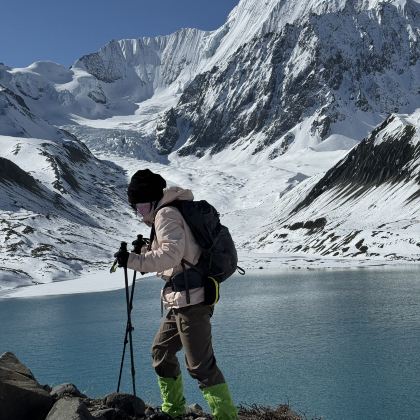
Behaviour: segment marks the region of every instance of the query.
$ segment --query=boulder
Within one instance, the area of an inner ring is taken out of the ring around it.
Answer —
[[[21,363],[13,353],[8,352],[0,356],[0,411],[2,419],[25,420],[29,419],[34,420],[44,420],[48,413],[54,403],[53,399],[45,389],[37,382],[32,373],[26,366]]]
[[[146,406],[145,412],[145,416],[148,417],[155,413],[156,412],[155,408],[154,408],[150,406]]]
[[[186,412],[188,414],[195,414],[202,415],[203,413],[203,409],[199,404],[195,403],[188,406]]]
[[[94,418],[90,413],[86,405],[78,398],[65,397],[58,400],[54,405],[45,420],[93,420]]]
[[[93,411],[91,411],[92,416],[97,420],[131,420],[134,418],[132,417],[127,415],[126,413],[119,409],[115,408],[108,408],[106,409],[99,410]]]
[[[148,417],[148,420],[173,420],[173,418],[168,414],[164,412],[159,411],[154,413]],[[185,419],[185,417],[181,417],[184,419]]]
[[[58,385],[52,388],[50,395],[56,399],[59,399],[64,397],[65,396],[84,398],[87,398],[87,396],[81,393],[74,384],[68,383],[63,383],[65,384]]]
[[[129,394],[117,393],[113,393],[106,396],[104,400],[105,405],[111,408],[117,408],[123,411],[129,415],[136,417],[140,417],[144,416],[146,407],[144,401],[139,398]]]

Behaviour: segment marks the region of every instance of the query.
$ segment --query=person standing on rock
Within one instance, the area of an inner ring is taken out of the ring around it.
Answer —
[[[209,406],[214,418],[221,420],[237,419],[237,411],[233,403],[228,386],[222,373],[217,365],[213,350],[210,319],[213,313],[213,306],[204,304],[204,290],[199,279],[190,278],[185,288],[174,290],[171,281],[176,275],[183,272],[182,260],[195,264],[199,261],[201,251],[189,227],[178,209],[166,205],[176,200],[193,200],[193,195],[190,190],[177,187],[166,188],[165,178],[146,169],[137,171],[132,177],[128,187],[128,200],[143,222],[151,228],[153,240],[148,249],[140,254],[119,251],[116,255],[119,265],[140,272],[155,272],[166,281],[161,293],[161,300],[167,312],[154,339],[152,350],[153,366],[158,376],[158,382],[162,399],[162,411],[173,418],[185,414],[186,401],[184,397],[183,385],[180,368],[176,353],[184,348],[187,371],[198,383],[203,395]]]

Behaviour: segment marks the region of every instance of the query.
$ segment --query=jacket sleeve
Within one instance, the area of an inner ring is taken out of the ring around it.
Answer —
[[[155,240],[159,244],[158,248],[139,255],[130,253],[127,265],[128,268],[138,271],[145,272],[161,272],[174,267],[180,264],[185,252],[185,236],[184,222],[181,214],[176,208],[166,207],[158,211],[155,218],[155,231],[156,235]]]

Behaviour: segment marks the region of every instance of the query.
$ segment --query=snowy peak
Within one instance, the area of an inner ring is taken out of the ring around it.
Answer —
[[[273,249],[273,242],[278,251],[320,255],[341,258],[349,258],[418,261],[420,257],[420,244],[418,240],[420,225],[418,215],[420,199],[420,142],[418,121],[419,111],[411,115],[392,115],[372,131],[369,136],[347,154],[345,158],[332,167],[323,177],[306,181],[283,196],[276,204],[273,218],[268,228],[264,228],[257,241],[262,249]]]
[[[316,185],[304,200],[296,207],[295,212],[310,205],[321,196],[332,191],[341,192],[335,201],[345,200],[359,196],[365,191],[385,185],[393,185],[413,182],[420,185],[420,179],[418,175],[420,167],[420,140],[419,127],[411,124],[409,120],[418,119],[419,110],[412,116],[404,116],[392,115],[374,130],[369,136],[353,149],[349,153],[342,161],[328,171],[325,175]],[[411,195],[408,200],[412,200]]]
[[[176,107],[168,111],[157,127],[155,135],[157,148],[162,151],[176,151],[181,155],[215,153],[227,148],[239,149],[245,158],[255,155],[276,159],[284,154],[310,148],[336,150],[344,142],[340,140],[335,144],[338,135],[349,144],[362,138],[388,114],[396,112],[412,113],[418,105],[420,48],[417,42],[420,24],[420,13],[413,13],[420,8],[417,3],[407,3],[405,11],[395,6],[403,3],[378,3],[376,9],[370,9],[376,2],[334,2],[326,14],[307,13],[307,8],[317,10],[325,3],[312,1],[301,7],[303,2],[274,2],[268,4],[276,6],[269,12],[276,15],[275,7],[289,8],[289,13],[273,20],[278,23],[288,15],[296,18],[293,24],[285,24],[280,31],[268,32],[254,38],[239,48],[224,62],[197,76],[185,89]],[[244,14],[247,4],[255,6],[257,2],[242,2]],[[251,7],[249,19],[255,11]],[[409,4],[414,7],[409,14]]]
[[[243,43],[247,42],[253,37],[257,35],[262,35],[268,32],[281,30],[286,24],[290,24],[307,19],[312,15],[321,15],[340,12],[346,9],[358,12],[365,10],[378,9],[386,5],[394,6],[400,10],[404,10],[407,4],[418,6],[418,2],[413,0],[333,0],[329,1],[321,0],[294,1],[284,0],[263,0],[259,1],[251,0],[242,0],[231,12],[225,25],[229,27],[230,34],[237,34],[237,37],[242,32]]]
[[[220,42],[220,46],[217,52],[204,70],[208,70],[214,65],[230,56],[241,46],[251,41],[254,37],[261,36],[271,32],[281,32],[287,25],[300,24],[309,19],[314,15],[318,16],[339,13],[346,10],[350,13],[356,14],[365,11],[376,10],[379,14],[386,7],[394,7],[402,14],[406,14],[406,8],[408,4],[412,14],[419,14],[419,3],[414,0],[335,0],[331,1],[319,0],[296,1],[282,0],[242,0],[230,13],[227,23],[214,33],[214,37],[218,33],[223,33],[223,38]]]
[[[158,88],[167,86],[179,77],[180,73],[187,68],[191,68],[190,72],[195,71],[203,56],[209,53],[204,40],[209,33],[195,29],[182,29],[170,35],[150,38],[128,39],[117,41],[112,41],[95,53],[87,55],[76,61],[72,68],[85,70],[99,80],[109,83],[126,78],[137,78],[140,83],[152,89],[151,92]]]
[[[39,61],[34,63],[27,67],[28,71],[39,75],[45,79],[53,83],[60,84],[64,84],[69,82],[72,80],[73,74],[72,72],[63,66],[54,62],[48,61]]]

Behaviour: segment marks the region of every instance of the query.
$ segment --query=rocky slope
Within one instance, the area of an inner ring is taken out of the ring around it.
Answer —
[[[420,16],[419,4],[409,1],[401,8],[391,3],[378,3],[373,9],[348,1],[343,7],[326,11],[319,15],[315,13],[304,14],[295,20],[253,39],[239,48],[227,61],[218,63],[210,70],[197,76],[184,91],[177,105],[169,110],[157,128],[156,141],[161,154],[177,150],[180,155],[194,154],[200,156],[209,151],[216,153],[229,146],[245,151],[253,155],[262,153],[272,159],[287,152],[310,146],[323,148],[322,142],[334,134],[357,140],[370,131],[369,121],[374,125],[382,120],[382,116],[394,112],[413,112],[418,105],[420,48],[418,43]],[[332,139],[327,148],[337,147]]]
[[[29,418],[36,420],[126,420],[146,419],[163,420],[168,419],[161,414],[160,408],[155,408],[146,404],[142,399],[129,394],[117,393],[110,394],[100,399],[92,399],[81,393],[75,385],[67,383],[56,386],[52,388],[47,385],[41,386],[27,367],[21,363],[13,353],[8,352],[0,355],[0,390],[3,397],[0,401],[0,409],[4,420],[25,420]],[[285,405],[274,408],[254,406],[247,408],[239,408],[239,419],[246,420],[270,419],[277,420],[298,420],[302,418]],[[189,420],[199,419],[204,420],[211,420],[212,416],[204,412],[199,405],[195,404],[188,407],[182,419]]]
[[[420,230],[419,215],[420,193],[420,141],[419,126],[420,112],[410,115],[392,115],[380,125],[365,139],[317,181],[304,182],[298,187],[282,197],[276,208],[282,210],[284,216],[274,218],[266,228],[259,239],[260,247],[266,250],[301,252],[338,257],[345,257],[399,259],[409,261],[420,261]]]
[[[0,289],[42,281],[49,281],[52,277],[73,275],[86,268],[110,261],[111,253],[118,245],[121,232],[134,233],[124,226],[114,227],[121,216],[131,218],[125,203],[125,175],[123,170],[110,162],[101,161],[94,157],[84,144],[72,135],[49,124],[33,114],[22,97],[4,88],[0,92],[0,125],[5,135],[0,135],[0,248],[1,252]]]

